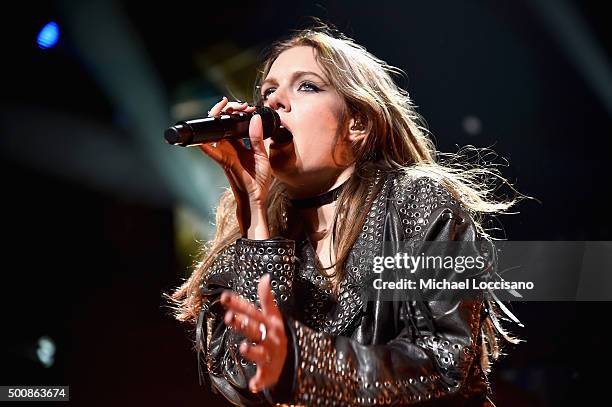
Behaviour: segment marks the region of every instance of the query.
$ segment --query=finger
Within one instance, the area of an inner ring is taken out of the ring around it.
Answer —
[[[268,356],[268,351],[261,345],[256,345],[254,346],[243,341],[241,344],[239,349],[241,354],[246,358],[258,365],[264,365],[268,364],[266,359]]]
[[[213,106],[209,112],[208,116],[216,116],[220,114],[227,103],[228,103],[228,99],[224,96],[223,96],[222,100]]]
[[[226,170],[230,169],[231,157],[236,156],[237,152],[235,146],[234,146],[226,140],[220,140],[214,143],[207,143],[199,145],[200,149],[207,155],[222,166]]]
[[[269,273],[267,273],[260,279],[258,287],[258,293],[263,313],[267,316],[280,316],[280,312],[274,300],[274,294],[271,287],[270,281],[271,277]]]
[[[258,367],[257,371],[255,375],[249,382],[249,387],[251,391],[251,392],[256,393],[259,391],[263,390],[264,387],[263,382],[263,376],[264,376],[262,367],[258,365]]]
[[[199,147],[204,153],[210,157],[215,161],[220,163],[223,161],[224,157],[222,152],[216,145],[208,144],[203,144],[199,145]]]
[[[249,150],[245,144],[244,141],[246,140],[242,139],[228,139],[227,141],[235,148],[237,152],[245,152]]]
[[[263,129],[261,117],[259,114],[254,114],[250,121],[249,128],[249,136],[253,153],[267,157],[267,154],[263,138]]]
[[[259,329],[261,323],[241,313],[235,313],[231,311],[227,311],[224,317],[224,321],[226,325],[233,329],[234,331],[239,332],[253,342],[259,342],[261,338],[261,333]]]
[[[241,102],[243,103],[237,102],[230,102],[224,107],[223,112],[229,114],[236,111],[243,111],[248,107],[248,103],[246,102]]]
[[[240,313],[244,314],[253,319],[259,322],[265,323],[265,319],[263,315],[254,305],[237,295],[229,291],[225,291],[221,297],[221,302],[224,307],[229,311],[236,313]]]

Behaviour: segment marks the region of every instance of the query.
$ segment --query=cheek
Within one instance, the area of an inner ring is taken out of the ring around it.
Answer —
[[[329,150],[333,148],[340,125],[339,121],[340,119],[341,111],[334,106],[327,103],[308,103],[301,107],[300,112],[295,112],[298,119],[297,128],[299,132],[300,144],[306,147],[310,150]]]

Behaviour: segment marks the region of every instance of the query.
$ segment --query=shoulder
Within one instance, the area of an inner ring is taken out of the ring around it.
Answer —
[[[444,218],[471,219],[473,215],[462,202],[460,193],[451,189],[449,182],[437,174],[421,170],[407,168],[389,173],[390,188],[389,199],[389,209],[394,212],[406,237],[415,237],[423,233],[433,219],[439,219],[442,213]]]
[[[389,174],[391,185],[390,198],[399,206],[409,207],[413,209],[422,208],[429,208],[443,206],[454,206],[461,207],[463,206],[458,198],[458,193],[451,190],[447,181],[439,175],[421,170],[406,168],[408,169],[398,170]]]

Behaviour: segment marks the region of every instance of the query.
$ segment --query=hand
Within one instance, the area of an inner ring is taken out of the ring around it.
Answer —
[[[244,335],[248,339],[240,344],[240,351],[243,356],[256,364],[257,368],[256,375],[249,381],[249,388],[254,393],[275,385],[278,381],[284,365],[287,353],[287,338],[281,312],[275,303],[270,284],[270,275],[266,274],[260,280],[258,287],[258,293],[262,310],[258,310],[255,306],[230,291],[224,292],[221,297],[221,303],[227,310],[224,321],[228,326]],[[256,341],[257,345],[252,347],[251,343]],[[265,330],[265,339],[261,340]]]
[[[222,140],[215,143],[207,143],[200,146],[201,150],[219,164],[224,170],[236,195],[239,195],[239,199],[247,199],[265,206],[267,194],[271,178],[271,170],[263,139],[263,129],[260,115],[255,115],[250,119],[249,134],[251,150],[247,149],[241,140]],[[214,105],[209,112],[209,116],[216,116],[223,113],[228,114],[240,111],[251,113],[255,111],[255,106],[248,106],[248,103],[229,102],[224,96],[221,101]]]

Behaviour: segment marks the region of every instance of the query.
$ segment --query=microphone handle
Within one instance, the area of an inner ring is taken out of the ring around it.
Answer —
[[[237,112],[233,114],[225,114],[218,116],[179,122],[166,130],[164,134],[166,142],[169,144],[187,147],[197,146],[203,144],[219,141],[225,139],[240,139],[249,137],[249,124],[253,113]],[[292,134],[286,129],[280,125],[280,118],[276,112],[269,108],[265,107],[259,107],[256,112],[261,115],[264,134],[264,139],[271,137],[277,142],[282,143],[292,141]]]

